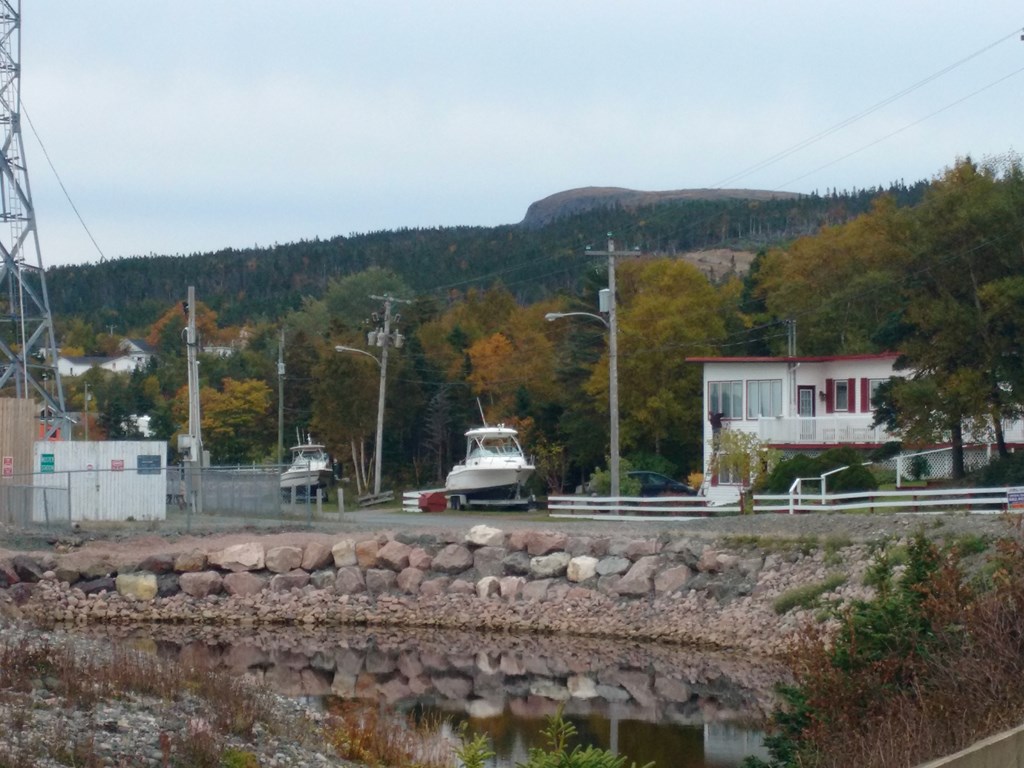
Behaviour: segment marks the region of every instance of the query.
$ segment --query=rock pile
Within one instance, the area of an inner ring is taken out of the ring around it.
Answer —
[[[790,589],[823,581],[838,570],[846,575],[846,583],[825,597],[838,602],[867,596],[860,579],[869,559],[865,546],[853,544],[826,558],[823,551],[803,551],[794,543],[774,549],[715,546],[700,538],[665,533],[655,537],[581,536],[542,530],[505,531],[478,525],[465,534],[381,534],[364,538],[344,537],[329,546],[321,543],[267,548],[257,540],[209,552],[194,550],[147,557],[132,568],[114,568],[102,559],[71,570],[54,554],[37,560],[22,554],[0,564],[0,588],[23,616],[45,621],[84,623],[164,622],[248,626],[288,623],[312,627],[357,624],[536,632],[663,641],[721,648],[740,648],[768,656],[784,651],[810,613],[803,610],[776,614],[774,600]]]

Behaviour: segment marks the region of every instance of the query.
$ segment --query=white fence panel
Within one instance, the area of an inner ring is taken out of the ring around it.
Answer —
[[[710,506],[704,498],[690,496],[666,497],[605,497],[572,495],[568,496],[550,496],[547,500],[547,509],[551,517],[596,519],[663,520],[679,519],[683,520],[714,515],[733,514],[741,512],[739,505],[722,505]]]
[[[1008,506],[1008,488],[926,489],[869,491],[830,493],[755,494],[753,498],[755,513],[794,513],[849,511],[890,511],[935,512],[956,509],[978,512],[996,513],[1006,510]]]

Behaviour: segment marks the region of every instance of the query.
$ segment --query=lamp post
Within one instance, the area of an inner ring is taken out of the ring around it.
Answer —
[[[384,410],[388,354],[389,347],[401,348],[405,338],[397,331],[391,332],[391,323],[399,320],[399,314],[392,315],[391,311],[393,303],[404,301],[384,294],[384,296],[371,296],[372,299],[384,300],[384,309],[383,326],[367,332],[367,345],[381,347],[381,355],[379,359],[375,356],[363,350],[337,345],[334,351],[343,352],[353,352],[367,356],[374,360],[380,368],[380,374],[375,452],[374,483],[373,497],[380,497]],[[375,313],[374,320],[380,320]]]
[[[615,351],[617,347],[615,342],[616,328],[612,323],[613,316],[610,311],[608,320],[598,314],[586,312],[553,312],[545,314],[545,319],[550,322],[565,317],[579,316],[595,319],[603,324],[609,330],[609,401],[610,423],[610,477],[611,483],[610,492],[612,497],[618,497],[620,493],[619,426],[618,389],[617,356]]]

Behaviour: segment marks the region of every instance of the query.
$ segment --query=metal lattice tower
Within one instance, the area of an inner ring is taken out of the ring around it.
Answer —
[[[42,401],[41,412],[45,426],[44,436],[48,438],[68,437],[63,392],[57,364],[57,352],[27,172],[21,128],[20,75],[20,0],[0,0],[0,148],[0,252],[0,367],[0,396],[11,396],[5,391],[13,388],[15,397]]]

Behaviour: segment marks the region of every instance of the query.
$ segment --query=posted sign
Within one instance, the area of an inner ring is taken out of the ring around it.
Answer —
[[[12,477],[14,473],[14,456],[2,456],[2,475],[5,477]]]
[[[50,474],[54,473],[54,454],[50,453],[43,453],[40,458],[40,473]]]
[[[1007,487],[1007,505],[1009,509],[1024,509],[1024,487]]]

